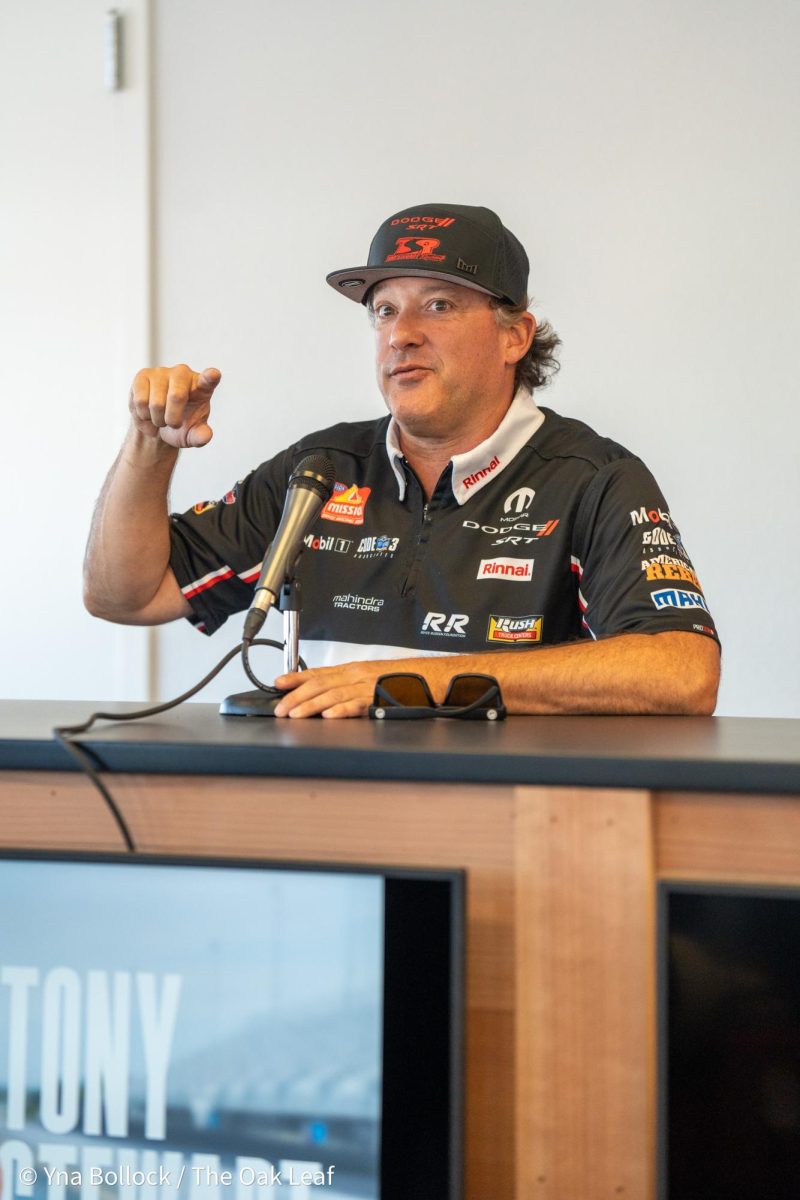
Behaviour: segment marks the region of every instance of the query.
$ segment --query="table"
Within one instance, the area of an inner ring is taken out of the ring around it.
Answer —
[[[655,1195],[656,1001],[656,884],[664,878],[800,885],[800,720],[687,717],[513,717],[503,723],[223,720],[212,705],[190,704],[136,724],[101,724],[86,739],[111,773],[106,777],[142,852],[466,868],[467,872],[466,1196],[571,1200],[619,1196],[650,1200]],[[98,703],[0,702],[0,842],[7,847],[122,850],[118,831],[97,793],[48,736],[53,725],[82,721]]]

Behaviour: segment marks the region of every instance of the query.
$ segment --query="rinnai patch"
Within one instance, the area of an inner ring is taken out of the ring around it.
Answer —
[[[530,581],[532,577],[534,559],[526,559],[503,557],[488,559],[482,559],[476,576],[478,580],[488,578],[504,578],[511,581]]]

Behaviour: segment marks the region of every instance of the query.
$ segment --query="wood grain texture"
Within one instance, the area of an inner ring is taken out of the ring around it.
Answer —
[[[650,1200],[654,1191],[655,1004],[653,862],[648,792],[526,788],[518,797],[517,854],[517,1196],[553,1200],[597,1200],[618,1197]]]
[[[116,823],[99,794],[88,780],[81,775],[68,772],[39,772],[9,771],[0,773],[0,845],[7,847],[124,852],[125,847]]]
[[[797,884],[800,880],[800,797],[691,793],[661,791],[654,793],[654,819],[657,875],[661,878]]]

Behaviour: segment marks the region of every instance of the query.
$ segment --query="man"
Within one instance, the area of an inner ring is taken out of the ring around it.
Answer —
[[[310,436],[252,473],[218,503],[204,502],[180,517],[167,515],[167,489],[179,450],[208,443],[211,399],[222,375],[213,367],[198,373],[185,366],[140,370],[131,386],[131,430],[100,496],[87,550],[85,600],[90,612],[114,621],[147,625],[187,617],[208,634],[250,602],[261,559],[278,523],[291,470],[308,453],[325,453],[336,469],[336,491],[320,515],[298,569],[303,595],[301,630],[310,670],[277,677],[276,685],[287,690],[276,715],[341,717],[365,715],[377,677],[388,670],[421,672],[440,702],[452,675],[469,670],[495,675],[511,713],[712,713],[720,675],[717,636],[698,581],[660,491],[641,460],[581,424],[536,406],[530,390],[546,381],[557,339],[527,311],[528,258],[519,242],[487,208],[426,204],[388,217],[372,241],[367,265],[327,276],[332,287],[368,306],[375,332],[377,380],[392,418],[341,426]]]

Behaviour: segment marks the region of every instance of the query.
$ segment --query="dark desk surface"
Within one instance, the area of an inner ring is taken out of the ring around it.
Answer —
[[[161,715],[130,723],[100,722],[83,738],[110,772],[239,775],[526,784],[800,794],[800,720],[686,717],[513,717],[499,724],[438,720],[427,722],[301,721],[219,717],[216,706],[190,703]],[[75,764],[49,735],[53,726],[80,722],[97,708],[125,713],[138,705],[45,701],[1,701],[0,706],[0,770],[72,770]]]

